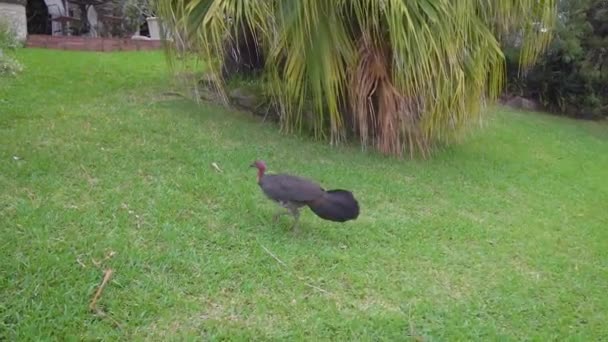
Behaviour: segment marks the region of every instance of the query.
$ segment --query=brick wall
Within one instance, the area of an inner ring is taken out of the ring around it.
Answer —
[[[16,33],[18,41],[25,42],[27,35],[27,30],[26,7],[20,4],[5,3],[0,0],[0,20],[6,20],[13,25],[12,26]]]
[[[98,38],[75,36],[67,36],[29,35],[26,43],[26,47],[30,47],[56,49],[69,50],[92,51],[128,51],[151,50],[162,49],[162,41],[140,40],[136,40],[128,38]]]

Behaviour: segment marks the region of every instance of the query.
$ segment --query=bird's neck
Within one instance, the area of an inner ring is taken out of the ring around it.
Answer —
[[[257,177],[258,183],[264,175],[265,171],[265,168],[261,167],[259,169],[258,167],[258,172]]]

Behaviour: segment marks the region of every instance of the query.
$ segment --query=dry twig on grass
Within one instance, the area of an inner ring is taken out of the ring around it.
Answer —
[[[102,280],[95,293],[90,303],[89,308],[92,312],[100,317],[108,318],[117,328],[122,328],[122,324],[121,324],[110,315],[107,314],[96,305],[99,301],[105,288],[109,282],[114,273],[114,270],[110,268],[106,268],[104,271]],[[101,262],[94,261],[93,259],[93,263],[98,267],[104,262],[112,258],[117,252],[112,251],[111,250]]]
[[[95,294],[90,304],[89,308],[93,311],[98,312],[97,307],[96,305],[103,291],[113,274],[113,270],[111,269],[107,269],[104,271],[104,275],[102,281]]]
[[[92,263],[97,267],[100,267],[102,263],[103,263],[109,260],[116,255],[116,252],[112,251],[111,251],[106,254],[106,256],[100,261],[98,261],[94,259],[92,259]]]

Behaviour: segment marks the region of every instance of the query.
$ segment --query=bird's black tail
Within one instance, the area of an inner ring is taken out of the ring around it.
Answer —
[[[308,203],[308,205],[315,214],[321,218],[328,220],[339,222],[343,222],[356,219],[359,214],[359,204],[351,192],[346,190],[337,189],[335,190],[330,190],[325,192],[324,196],[314,201]]]

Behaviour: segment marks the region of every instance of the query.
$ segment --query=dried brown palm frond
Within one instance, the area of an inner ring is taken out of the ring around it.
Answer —
[[[428,140],[420,129],[419,124],[419,116],[422,111],[415,96],[406,97],[392,83],[390,70],[388,68],[391,64],[387,46],[383,44],[374,44],[369,37],[365,37],[360,40],[358,52],[359,59],[349,81],[350,96],[354,121],[354,130],[360,138],[364,147],[371,145],[381,152],[386,154],[401,155],[405,149],[409,149],[412,156],[415,148],[423,152],[428,150]]]

